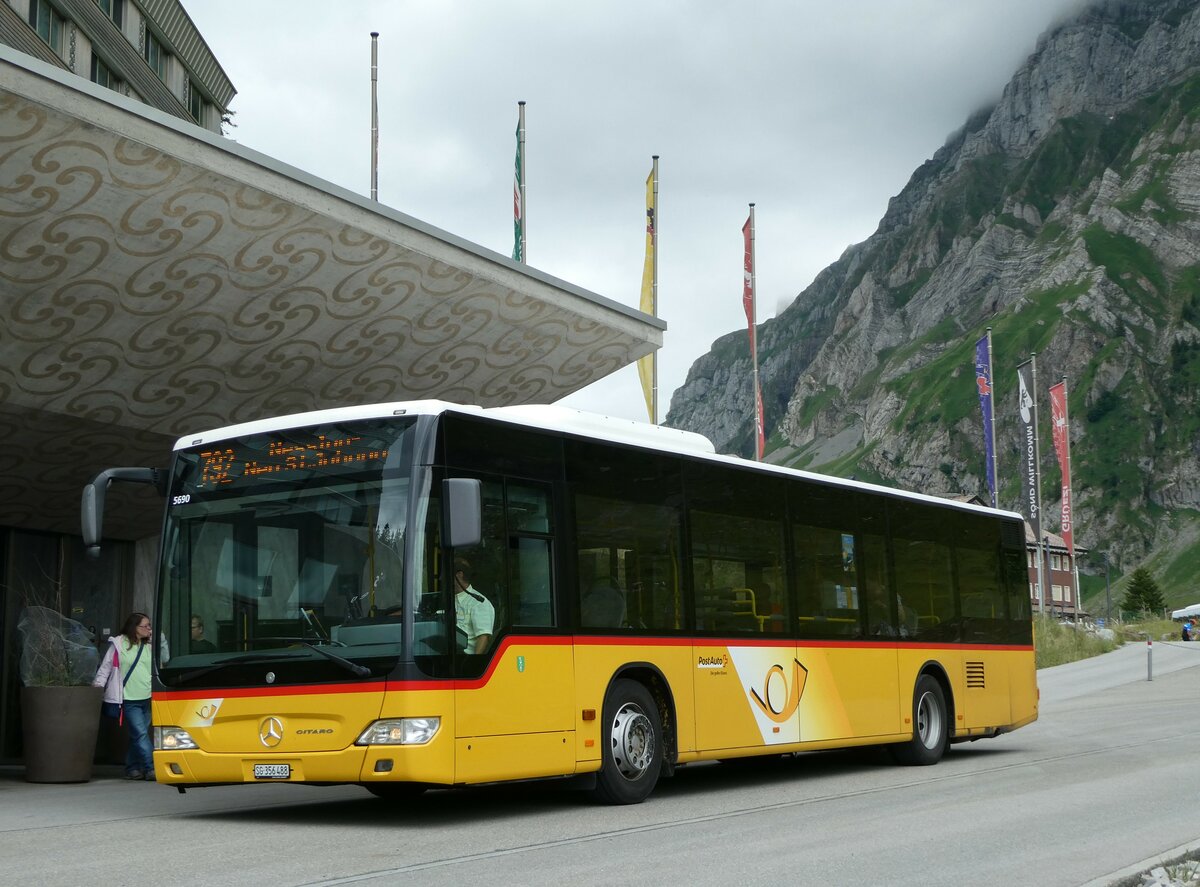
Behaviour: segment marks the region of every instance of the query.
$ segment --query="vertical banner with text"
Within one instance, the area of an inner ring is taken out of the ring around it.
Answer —
[[[1039,611],[1043,611],[1045,604],[1045,576],[1042,554],[1043,549],[1040,519],[1040,486],[1039,451],[1037,433],[1036,374],[1036,359],[1032,358],[1017,367],[1019,395],[1019,447],[1021,470],[1022,502],[1021,510],[1027,516],[1033,535],[1037,557],[1037,596]]]
[[[1062,477],[1062,488],[1061,534],[1073,561],[1074,556],[1070,466],[1070,449],[1066,385],[1064,381],[1050,387],[1049,391],[1052,416],[1052,435]]]

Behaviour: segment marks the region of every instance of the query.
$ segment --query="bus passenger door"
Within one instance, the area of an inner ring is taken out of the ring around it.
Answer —
[[[456,635],[456,782],[478,782],[563,774],[574,771],[573,715],[574,679],[571,644],[545,631],[554,626],[554,543],[551,486],[539,483],[483,479],[483,538],[479,546],[454,551],[451,563],[456,622],[470,633]],[[491,637],[480,650],[475,636],[491,611]]]
[[[801,738],[799,708],[809,670],[797,658],[795,644],[780,639],[777,643],[763,644],[765,638],[748,636],[743,640],[726,640],[717,645],[697,645],[693,648],[696,673],[694,685],[697,744],[703,750],[751,748],[798,742]]]
[[[788,635],[784,597],[788,585],[784,547],[783,503],[767,488],[747,479],[742,486],[728,487],[704,470],[697,469],[690,475],[697,490],[689,514],[696,628],[711,639],[694,643],[695,680],[694,686],[697,744],[703,750],[744,749],[800,742],[801,738],[800,707],[808,679],[808,668],[797,656],[797,643]]]

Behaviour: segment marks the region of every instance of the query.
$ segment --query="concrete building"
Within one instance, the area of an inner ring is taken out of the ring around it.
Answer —
[[[1056,615],[1070,617],[1084,614],[1075,595],[1074,561],[1064,539],[1056,533],[1044,532],[1043,556],[1046,560],[1043,566],[1045,577],[1045,596],[1042,602],[1043,611]],[[1037,549],[1031,527],[1026,523],[1026,541],[1031,597],[1035,614],[1039,611]],[[1085,556],[1089,550],[1075,544],[1075,557]]]
[[[150,610],[162,503],[151,490],[117,484],[110,492],[102,559],[87,560],[78,537],[80,488],[100,469],[121,465],[165,466],[174,440],[188,432],[273,415],[350,404],[429,398],[494,405],[555,402],[660,347],[665,324],[221,138],[219,123],[234,90],[176,0],[0,0],[0,103],[0,760],[20,757],[16,621],[30,600],[45,602],[104,636],[132,609]]]

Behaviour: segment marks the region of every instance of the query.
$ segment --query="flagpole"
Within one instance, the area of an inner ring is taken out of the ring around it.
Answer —
[[[654,210],[653,229],[651,237],[653,257],[652,262],[652,313],[654,317],[658,317],[657,289],[658,285],[658,260],[657,237],[659,226],[659,190],[658,167],[659,155],[652,155],[653,197]],[[657,425],[659,412],[658,397],[658,348],[652,354],[652,423]]]
[[[526,188],[526,162],[525,145],[526,139],[525,100],[518,101],[519,109],[518,138],[518,151],[520,159],[520,206],[521,210],[520,231],[520,259],[522,263],[528,263],[527,246],[527,211]]]
[[[994,394],[988,400],[990,414],[989,429],[990,433],[989,448],[993,484],[991,491],[991,507],[998,508],[997,488],[999,483],[995,438]],[[988,365],[989,369],[989,380],[995,380],[992,344],[992,327],[986,327]]]
[[[378,104],[377,100],[378,62],[377,50],[378,32],[371,32],[371,162],[371,177],[370,196],[372,201],[378,201]]]
[[[751,263],[750,284],[751,306],[750,338],[753,370],[753,397],[752,401],[754,438],[756,460],[761,461],[763,454],[760,442],[761,438],[759,428],[759,407],[760,403],[759,380],[756,340],[756,265],[755,242],[755,203],[749,203],[750,239],[750,255]]]

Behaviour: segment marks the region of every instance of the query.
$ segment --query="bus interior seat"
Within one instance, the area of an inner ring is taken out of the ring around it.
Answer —
[[[622,626],[625,621],[626,606],[623,592],[612,581],[602,579],[597,581],[581,596],[581,620],[584,627],[614,628]]]
[[[748,588],[735,588],[726,586],[704,592],[698,604],[698,615],[704,627],[714,631],[761,632],[763,621],[756,612],[754,594],[753,590]]]
[[[969,618],[994,618],[993,606],[990,598],[986,594],[977,593],[963,595],[961,603],[962,615]]]

